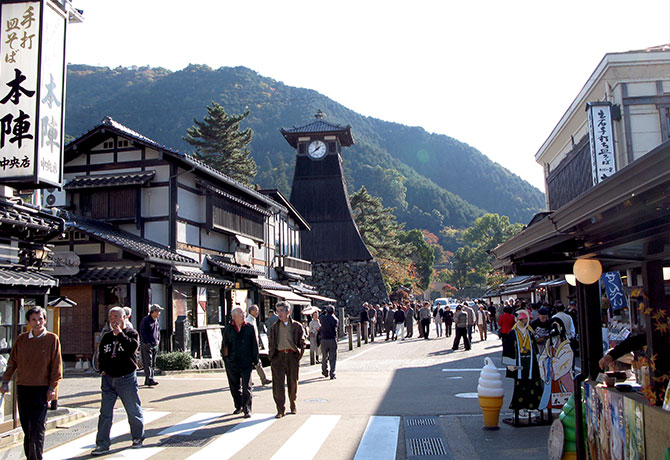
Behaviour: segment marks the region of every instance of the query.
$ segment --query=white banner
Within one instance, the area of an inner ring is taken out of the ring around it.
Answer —
[[[606,103],[593,102],[587,104],[588,119],[590,142],[592,173],[593,185],[596,185],[616,172],[614,140],[613,136],[611,110],[611,103]]]

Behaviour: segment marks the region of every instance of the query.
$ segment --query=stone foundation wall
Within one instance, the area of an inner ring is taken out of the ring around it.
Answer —
[[[347,314],[352,315],[358,315],[363,302],[378,303],[389,301],[380,267],[376,261],[358,261],[356,262],[345,262],[315,263],[312,267],[313,276],[305,281],[309,284],[315,286],[322,295],[333,298],[338,299],[336,307],[344,307]]]

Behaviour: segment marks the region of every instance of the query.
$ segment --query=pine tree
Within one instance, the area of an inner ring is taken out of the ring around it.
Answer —
[[[257,171],[257,166],[247,147],[251,141],[253,133],[251,129],[240,130],[240,123],[249,115],[248,111],[240,115],[228,115],[223,107],[214,101],[207,108],[208,115],[201,121],[194,119],[194,127],[187,129],[187,136],[182,138],[196,149],[195,156],[215,169],[249,186]]]

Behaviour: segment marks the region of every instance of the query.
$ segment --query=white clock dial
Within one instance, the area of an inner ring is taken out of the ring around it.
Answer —
[[[322,140],[316,140],[311,142],[308,146],[307,152],[310,157],[314,159],[318,159],[322,158],[326,155],[327,151],[327,146]]]

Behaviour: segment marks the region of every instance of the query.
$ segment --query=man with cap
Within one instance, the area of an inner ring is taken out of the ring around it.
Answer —
[[[160,338],[160,327],[158,319],[163,309],[159,304],[152,304],[148,315],[142,319],[139,330],[141,345],[141,355],[143,363],[145,376],[144,385],[149,386],[154,386],[159,384],[154,379],[154,374],[157,351]]]
[[[550,334],[551,326],[549,319],[550,310],[546,307],[543,307],[538,310],[538,318],[530,322],[530,325],[533,331],[538,348],[539,354],[543,351]]]

